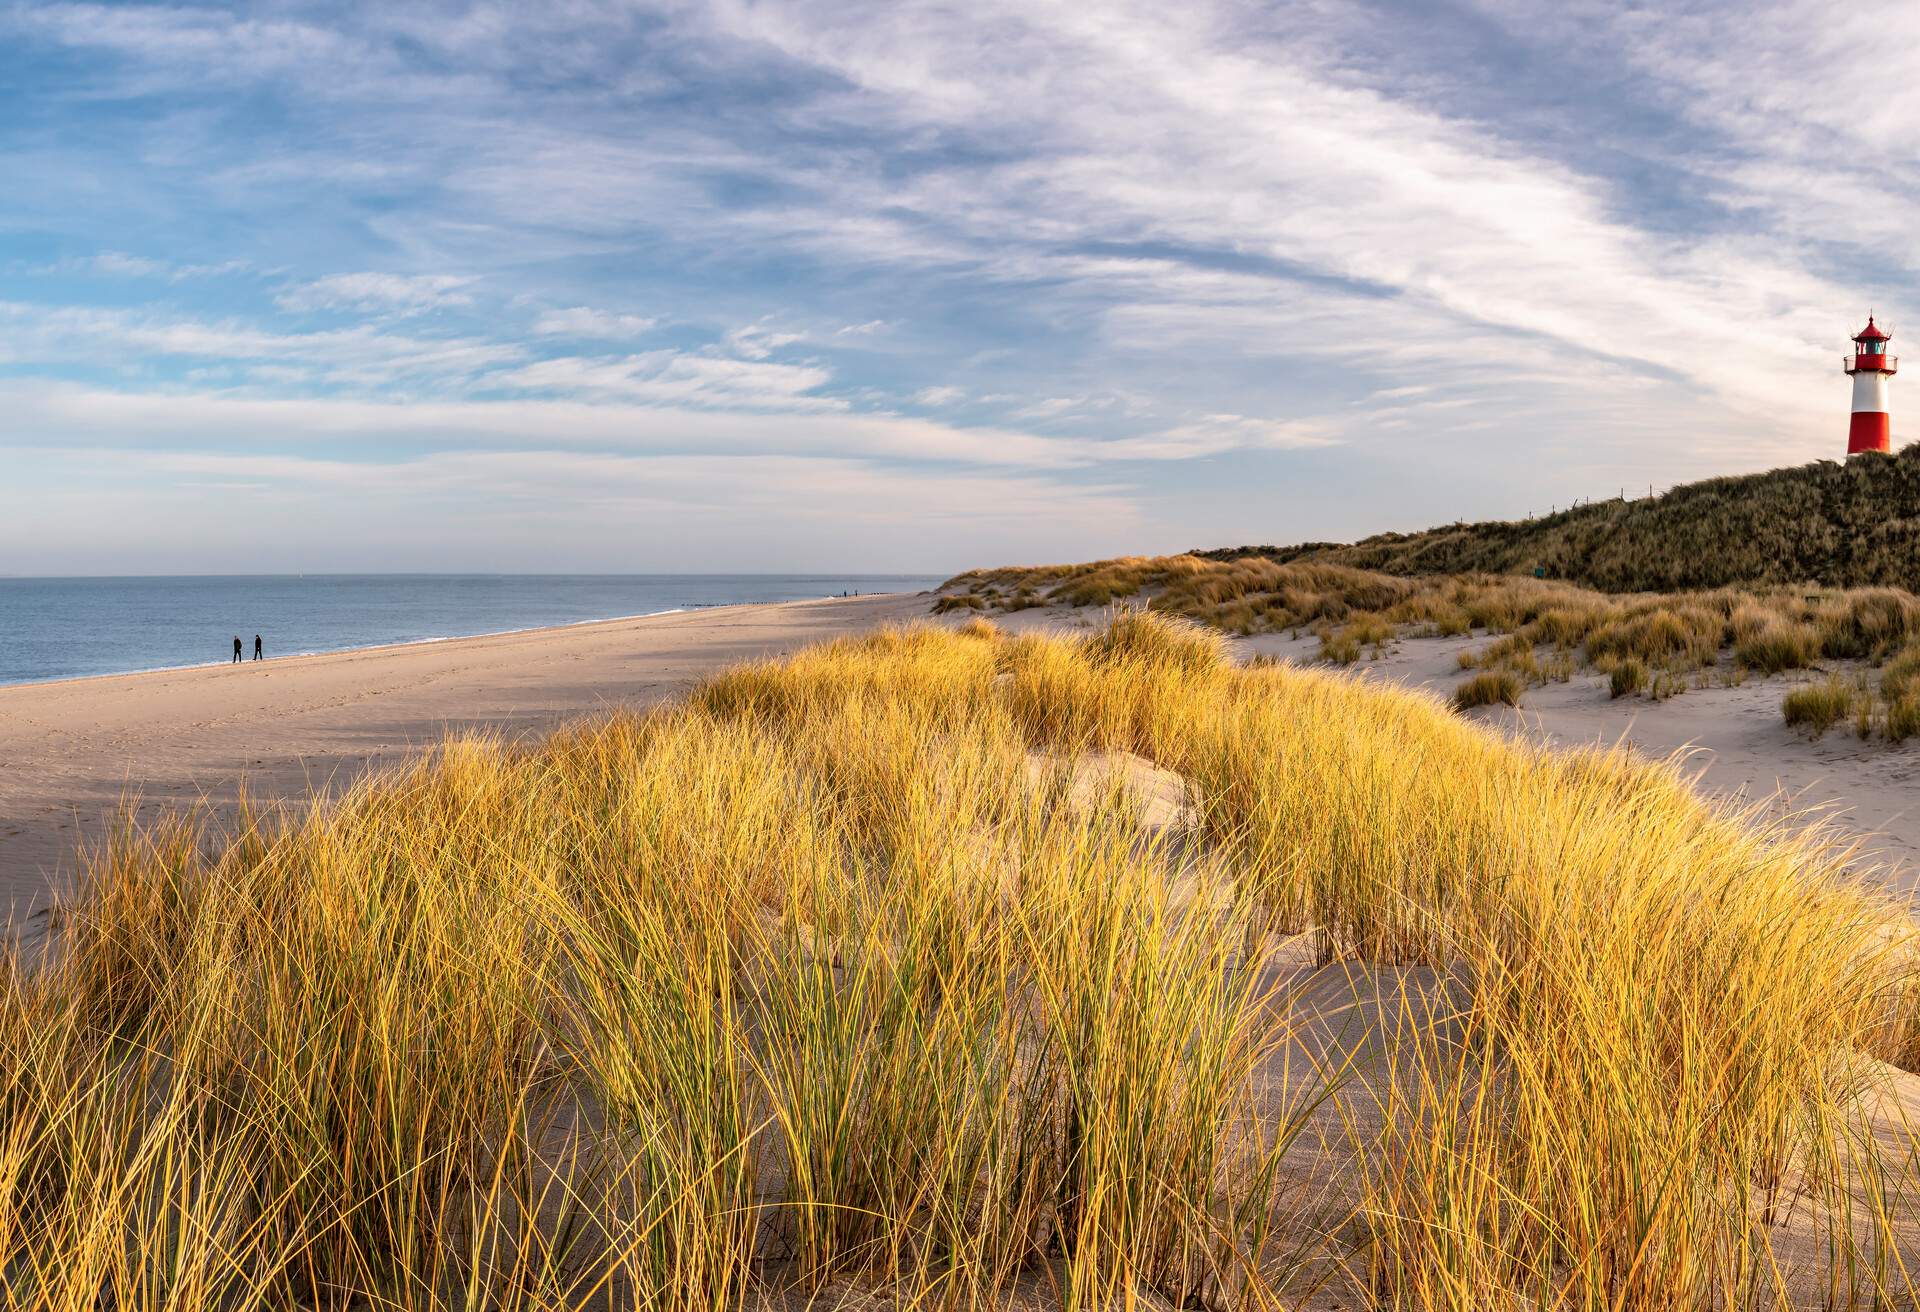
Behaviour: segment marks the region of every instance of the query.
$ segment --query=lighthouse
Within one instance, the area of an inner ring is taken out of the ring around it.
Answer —
[[[1870,313],[1868,325],[1853,338],[1856,348],[1853,355],[1845,359],[1844,371],[1853,378],[1853,400],[1847,450],[1848,456],[1867,451],[1890,451],[1890,422],[1888,410],[1888,381],[1897,369],[1897,358],[1886,353],[1890,333],[1876,325]]]

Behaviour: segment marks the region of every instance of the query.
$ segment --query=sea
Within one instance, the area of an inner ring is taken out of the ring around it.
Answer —
[[[731,605],[930,589],[942,582],[940,577],[890,574],[586,575],[316,575],[0,578],[0,685],[223,663],[231,659],[233,637],[241,636],[249,659],[258,633],[268,657],[323,653],[390,644],[420,642]]]

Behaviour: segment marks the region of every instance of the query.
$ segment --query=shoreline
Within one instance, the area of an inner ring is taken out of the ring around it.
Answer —
[[[771,602],[729,602],[685,605],[657,610],[540,625],[406,639],[397,641],[301,651],[263,658],[258,665],[410,648],[428,645],[564,631],[604,624],[622,623],[683,614],[702,614],[747,607],[792,606],[880,597],[896,598],[921,596],[922,592],[866,593],[856,597],[810,597]],[[224,668],[257,663],[250,659],[241,661],[219,660],[5,682],[0,680],[0,693],[19,688],[36,688]]]
[[[405,763],[454,733],[484,733],[514,739],[550,731],[567,720],[620,707],[643,708],[668,699],[720,667],[927,616],[927,601],[919,592],[768,602],[746,602],[244,661],[0,685],[0,915],[18,925],[45,911],[71,882],[83,846],[101,838],[120,813],[146,821],[166,811],[197,809],[216,820],[231,814],[241,797],[295,804],[332,795],[369,772]]]
[[[586,625],[634,620],[680,613],[692,608],[680,607],[663,610],[559,624],[410,639],[393,642],[292,652],[272,657],[262,657],[258,663],[332,656],[478,638],[497,637],[571,628]],[[255,664],[251,659],[221,661],[213,660],[180,665],[166,665],[79,675],[0,682],[0,691],[24,687],[39,687],[99,680],[174,673]],[[718,609],[724,606],[767,603],[723,603],[717,606],[698,609]]]

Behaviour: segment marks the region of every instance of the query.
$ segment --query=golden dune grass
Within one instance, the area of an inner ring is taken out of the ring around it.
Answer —
[[[1915,1049],[1906,917],[1848,882],[1843,852],[1703,803],[1673,770],[1613,754],[1556,755],[1482,734],[1429,699],[1312,672],[1226,666],[1217,635],[1136,614],[1085,640],[914,630],[849,641],[716,676],[680,708],[583,724],[526,753],[468,740],[295,822],[260,816],[218,835],[181,821],[120,835],[99,857],[47,964],[8,957],[0,984],[0,1277],[10,1307],[734,1307],[853,1291],[912,1306],[977,1307],[1016,1297],[1080,1309],[1144,1298],[1215,1307],[1290,1307],[1314,1283],[1400,1308],[1784,1306],[1808,1259],[1774,1252],[1780,1212],[1822,1240],[1812,1284],[1858,1306],[1906,1302],[1913,1156],[1864,1145],[1868,1095]],[[1326,962],[1440,986],[1386,992],[1367,1061],[1315,1066],[1296,1041],[1310,1022],[1286,936],[1304,930]],[[1131,753],[1187,781],[1182,823],[1154,824],[1121,768]],[[1350,1217],[1310,1218],[1292,1207],[1287,1181],[1336,1166],[1351,1178]],[[1336,1155],[1306,1132],[1334,1119]]]
[[[1461,706],[1518,701],[1512,690],[1568,679],[1583,666],[1611,676],[1614,697],[1644,692],[1657,699],[1683,692],[1690,678],[1740,679],[1817,667],[1821,661],[1848,660],[1885,664],[1889,676],[1879,697],[1864,683],[1849,709],[1865,735],[1878,729],[1897,741],[1920,729],[1920,696],[1907,696],[1908,674],[1920,665],[1920,598],[1895,588],[1823,589],[1777,585],[1681,593],[1608,594],[1559,581],[1495,574],[1389,576],[1309,558],[1284,562],[1256,555],[1220,559],[1187,555],[1175,557],[1131,557],[1085,564],[970,571],[944,584],[935,613],[963,609],[989,614],[1039,606],[1122,603],[1150,608],[1236,635],[1307,630],[1320,635],[1319,660],[1342,666],[1379,651],[1396,636],[1465,636],[1479,629],[1498,639],[1461,657],[1462,667],[1500,676],[1467,678],[1457,690]],[[1782,707],[1789,724],[1819,724],[1806,714],[1812,693]]]

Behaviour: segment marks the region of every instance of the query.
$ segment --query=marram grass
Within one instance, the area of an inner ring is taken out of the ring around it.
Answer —
[[[1528,688],[1571,678],[1582,667],[1609,677],[1610,695],[1666,699],[1688,688],[1825,666],[1828,661],[1864,662],[1879,667],[1878,678],[1860,678],[1855,696],[1830,675],[1826,686],[1793,690],[1782,701],[1786,723],[1808,726],[1816,736],[1849,716],[1862,739],[1879,730],[1898,743],[1920,727],[1920,700],[1908,694],[1920,661],[1920,596],[1891,587],[1820,588],[1767,583],[1694,592],[1610,594],[1558,580],[1480,573],[1391,575],[1334,563],[1311,554],[1281,560],[1260,553],[1221,556],[1130,557],[1084,564],[969,571],[945,583],[933,611],[1008,612],[1051,604],[1083,605],[1109,598],[1241,636],[1308,629],[1320,636],[1316,659],[1336,666],[1380,656],[1397,636],[1468,636],[1480,628],[1492,640],[1456,653],[1461,671],[1480,671],[1455,687],[1456,708],[1521,703]]]
[[[578,724],[531,751],[466,740],[296,819],[255,813],[218,832],[180,819],[113,837],[43,962],[0,962],[0,1284],[14,1308],[733,1308],[848,1298],[901,1306],[1300,1307],[1311,1293],[1399,1308],[1896,1306],[1911,1303],[1916,1153],[1910,1136],[1871,1115],[1918,1055],[1905,916],[1849,883],[1843,850],[1703,803],[1673,770],[1614,754],[1555,754],[1485,735],[1429,699],[1315,672],[1229,667],[1216,635],[1136,614],[1085,640],[1003,636],[990,625],[886,633],[720,674],[674,709]],[[1327,987],[1348,978],[1360,1041],[1327,1042]],[[1302,1179],[1331,1185],[1332,1213],[1299,1203]],[[1181,794],[1152,802],[1138,781],[1156,768]]]

